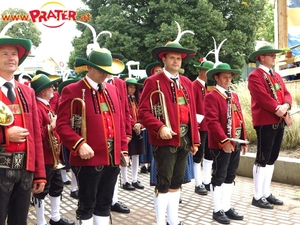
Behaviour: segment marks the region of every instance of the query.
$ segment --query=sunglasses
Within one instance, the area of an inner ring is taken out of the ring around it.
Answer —
[[[274,58],[272,57],[276,57],[276,54],[265,54],[261,56],[268,56]]]

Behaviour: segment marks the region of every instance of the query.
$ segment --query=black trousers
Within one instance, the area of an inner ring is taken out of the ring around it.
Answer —
[[[110,212],[114,188],[120,170],[119,166],[114,167],[110,166],[101,166],[97,167],[87,166],[72,166],[72,169],[75,174],[77,178],[79,191],[79,196],[78,207],[76,211],[76,216],[78,220],[86,220],[92,218],[93,214],[97,216],[109,216]]]
[[[201,144],[198,149],[198,150],[194,156],[193,157],[193,161],[196,163],[200,163],[204,154],[204,159],[211,160],[212,160],[212,158],[210,150],[208,147],[207,135],[207,131],[200,131]]]
[[[61,171],[60,169],[54,170],[52,169],[52,165],[47,164],[46,166],[45,164],[46,176],[47,182],[43,191],[44,192],[42,192],[38,194],[34,194],[34,198],[35,197],[39,199],[44,199],[47,194],[48,194],[53,197],[56,197],[61,196],[63,189],[64,184],[63,183],[61,175]]]
[[[256,130],[257,138],[257,151],[256,155],[255,164],[259,166],[264,167],[267,165],[273,165],[277,159],[278,158],[284,133],[284,128],[285,124],[286,123],[282,122],[278,124],[277,124],[261,126],[255,126],[254,129]]]
[[[5,220],[7,219],[7,225],[27,225],[27,220],[30,202],[30,199],[32,190],[33,172],[30,172],[23,169],[6,169],[0,168],[0,224],[6,224]]]
[[[240,145],[236,145],[235,150],[235,151],[231,153],[227,153],[225,152],[221,149],[211,149],[211,154],[213,158],[212,171],[213,169],[211,182],[213,186],[221,186],[223,182],[224,183],[228,183],[229,184],[233,182],[236,176],[236,171],[239,165],[240,157]]]
[[[154,158],[156,162],[157,172],[157,179],[156,190],[161,193],[167,193],[169,189],[176,189],[180,188],[183,182],[186,168],[188,153],[191,149],[191,141],[189,135],[185,135],[184,137],[181,137],[181,145],[177,147],[171,146],[153,146],[153,152]]]

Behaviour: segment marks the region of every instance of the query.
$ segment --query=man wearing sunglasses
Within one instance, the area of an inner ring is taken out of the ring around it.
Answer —
[[[249,59],[252,61],[258,61],[260,66],[251,72],[248,78],[248,89],[250,90],[251,98],[252,119],[254,128],[256,130],[257,138],[257,152],[255,162],[253,168],[253,175],[255,191],[252,201],[252,205],[262,208],[273,209],[273,205],[283,205],[283,202],[277,198],[272,194],[270,189],[274,168],[274,164],[278,157],[283,137],[285,126],[291,125],[291,121],[287,112],[291,108],[292,100],[291,96],[286,87],[280,75],[272,70],[275,64],[276,54],[282,51],[281,50],[275,49],[271,46],[263,46],[256,51],[250,54]]]

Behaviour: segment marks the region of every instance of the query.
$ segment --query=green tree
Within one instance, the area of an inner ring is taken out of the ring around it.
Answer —
[[[180,25],[182,30],[192,30],[196,35],[186,34],[182,36],[180,43],[183,47],[195,50],[198,54],[183,66],[187,75],[195,78],[197,71],[192,65],[198,61],[200,57],[204,57],[214,46],[212,37],[216,38],[217,46],[223,39],[228,38],[222,47],[220,55],[220,60],[228,63],[234,68],[242,68],[245,63],[245,56],[250,54],[254,48],[256,33],[258,22],[263,15],[265,1],[256,0],[241,1],[223,0],[171,0],[173,1],[161,0],[140,1],[132,0],[82,0],[90,9],[91,19],[90,24],[95,28],[97,33],[106,30],[112,32],[112,39],[106,36],[100,37],[98,41],[101,47],[107,48],[113,53],[118,53],[124,55],[125,59],[125,63],[130,60],[139,61],[142,68],[154,60],[151,55],[151,50],[155,47],[165,45],[167,41],[174,40],[177,36],[177,27],[174,21],[177,21]],[[80,24],[77,28],[83,32],[81,36],[74,39],[74,44],[76,56],[86,57],[84,45],[92,43],[92,35],[88,28]],[[74,53],[69,62],[69,66],[74,65]],[[214,61],[214,55],[209,55],[208,59]]]
[[[41,42],[41,31],[39,31],[37,27],[33,23],[28,21],[28,23],[19,23],[15,24],[7,31],[5,35],[12,37],[20,38],[29,39],[31,40],[34,46],[38,47]],[[23,15],[28,14],[25,10],[18,8],[9,8],[1,13],[1,15]],[[11,21],[8,21],[0,20],[0,31]]]
[[[273,4],[269,3],[265,5],[264,12],[262,20],[258,21],[259,23],[257,28],[256,37],[257,40],[264,40],[273,43],[274,41],[274,13]]]

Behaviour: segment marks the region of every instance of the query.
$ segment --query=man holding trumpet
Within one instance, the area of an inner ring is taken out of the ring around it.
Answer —
[[[76,215],[79,224],[84,225],[108,225],[114,187],[120,170],[119,167],[121,156],[121,150],[127,150],[127,138],[125,130],[124,116],[118,90],[114,85],[106,85],[105,80],[108,74],[118,74],[123,71],[124,67],[123,62],[113,59],[110,51],[104,48],[97,48],[92,50],[87,59],[80,58],[76,58],[76,68],[89,71],[82,80],[65,86],[62,91],[58,112],[57,129],[63,143],[71,151],[70,158],[70,163],[77,178],[79,190],[79,200]],[[70,119],[74,122],[70,125]]]
[[[151,76],[146,79],[144,84],[144,88],[141,96],[138,114],[139,120],[149,132],[149,140],[153,148],[153,153],[157,168],[156,174],[157,178],[157,182],[154,195],[154,202],[157,225],[165,225],[165,215],[167,211],[167,224],[174,225],[181,224],[178,217],[178,211],[180,195],[180,190],[184,177],[188,154],[189,151],[195,154],[200,143],[198,130],[197,129],[195,103],[191,87],[192,83],[187,77],[180,75],[178,71],[181,67],[182,60],[195,54],[195,51],[183,48],[179,43],[179,39],[184,32],[178,34],[176,40],[168,43],[163,47],[153,48],[152,53],[153,57],[163,62],[164,68],[162,72]]]

